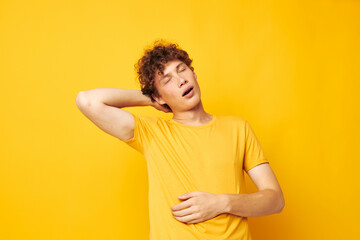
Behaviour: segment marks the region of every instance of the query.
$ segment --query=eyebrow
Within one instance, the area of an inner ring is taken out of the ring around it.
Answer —
[[[185,64],[183,62],[179,63],[176,67],[176,70],[178,70],[182,64]],[[169,74],[165,74],[167,75],[162,76],[161,79],[162,81],[165,77],[169,76]]]

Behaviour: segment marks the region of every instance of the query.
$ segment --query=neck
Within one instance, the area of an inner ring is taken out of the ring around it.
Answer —
[[[186,111],[180,112],[174,112],[174,114],[172,120],[185,124],[190,125],[201,125],[211,121],[212,117],[213,116],[207,113],[206,113],[203,107],[202,102],[199,102],[201,103],[194,108]]]

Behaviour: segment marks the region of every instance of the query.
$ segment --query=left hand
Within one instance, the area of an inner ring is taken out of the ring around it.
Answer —
[[[220,194],[215,194],[207,192],[197,191],[193,192],[189,192],[182,195],[177,198],[184,201],[178,204],[171,207],[172,212],[175,218],[180,221],[189,224],[202,222],[213,218],[222,213],[223,213],[224,201]]]

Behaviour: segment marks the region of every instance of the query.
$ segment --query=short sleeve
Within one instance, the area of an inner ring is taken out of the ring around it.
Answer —
[[[152,138],[157,119],[156,117],[146,116],[141,116],[136,114],[130,113],[133,116],[134,120],[134,134],[133,138],[126,140],[120,140],[123,142],[127,144],[134,149],[142,154],[144,154]]]
[[[262,163],[264,163],[268,162],[267,158],[264,154],[263,150],[258,139],[255,134],[250,124],[245,120],[245,153],[243,167],[246,172],[247,172],[252,168]]]

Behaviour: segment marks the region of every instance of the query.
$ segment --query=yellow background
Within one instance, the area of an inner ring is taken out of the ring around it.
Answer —
[[[81,114],[74,103],[78,91],[104,87],[139,89],[134,70],[134,64],[145,48],[159,37],[176,42],[190,54],[201,87],[203,103],[206,111],[212,114],[242,116],[251,123],[276,174],[284,192],[286,205],[281,214],[249,219],[254,240],[359,239],[359,125],[360,1],[92,1],[32,1],[2,0],[0,4],[0,112],[1,151],[0,160],[0,239],[60,239],[148,239],[149,224],[147,201],[147,171],[145,161],[141,155],[117,139],[103,132]],[[171,118],[171,114],[160,112],[150,107],[125,108],[134,113]],[[248,181],[249,192],[257,189]]]

